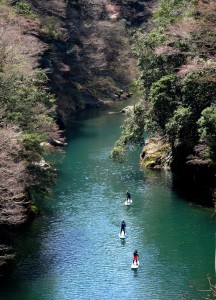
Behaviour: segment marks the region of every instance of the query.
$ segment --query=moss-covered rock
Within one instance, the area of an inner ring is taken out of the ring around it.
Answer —
[[[151,138],[146,140],[145,145],[140,157],[141,159],[141,166],[142,166],[146,168],[154,169],[169,168],[171,163],[170,158],[170,146],[164,139],[159,137],[160,138]]]

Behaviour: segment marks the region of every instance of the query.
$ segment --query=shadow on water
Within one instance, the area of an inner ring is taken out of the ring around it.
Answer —
[[[180,299],[181,290],[187,292],[190,285],[202,287],[206,282],[206,274],[213,271],[212,260],[214,256],[214,224],[210,223],[208,211],[198,210],[185,204],[185,197],[180,197],[173,182],[173,176],[170,172],[162,171],[145,171],[139,169],[139,150],[131,152],[126,163],[121,165],[114,164],[108,159],[108,154],[119,133],[119,117],[104,115],[100,118],[100,112],[96,110],[93,115],[84,113],[72,121],[72,129],[67,132],[70,143],[66,149],[65,158],[60,167],[61,171],[51,199],[44,202],[44,214],[35,220],[25,232],[22,238],[18,239],[17,249],[18,255],[11,277],[6,280],[4,292],[0,297],[1,300],[55,300],[62,299],[85,300],[108,300],[112,299],[127,300],[133,299],[142,300],[167,300]],[[140,267],[137,271],[131,270],[132,256],[134,249],[138,249],[140,256]],[[126,220],[127,239],[123,240],[119,239],[120,221]],[[131,192],[133,202],[131,206],[124,206],[126,188]],[[196,292],[192,291],[192,295],[198,296]],[[91,139],[86,138],[90,133]],[[100,264],[95,263],[100,259]]]
[[[16,295],[20,293],[21,286],[23,289],[30,284],[29,283],[36,281],[52,272],[52,269],[54,265],[54,253],[50,253],[50,255],[46,256],[43,255],[44,250],[44,242],[42,236],[49,233],[49,226],[47,222],[50,216],[51,210],[49,210],[49,214],[47,210],[47,216],[41,215],[36,218],[31,222],[27,223],[24,228],[20,231],[13,233],[13,244],[15,245],[14,249],[16,254],[14,261],[9,265],[5,273],[5,276],[1,278],[0,283],[0,294],[5,292],[6,298],[0,298],[2,300],[14,299],[15,300],[20,299],[24,300],[30,298],[23,296],[23,298],[17,298]]]
[[[184,174],[177,174],[173,173],[172,176],[172,188],[175,193],[181,198],[185,200],[184,201],[193,203],[195,205],[201,205],[207,207],[213,207],[212,196],[212,192],[211,187],[204,184],[204,185],[198,182],[195,182],[192,177],[188,177]]]

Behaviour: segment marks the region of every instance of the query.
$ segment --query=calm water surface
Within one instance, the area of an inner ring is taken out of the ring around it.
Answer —
[[[172,188],[172,175],[168,172],[146,172],[139,169],[139,151],[132,150],[127,162],[121,165],[112,163],[108,157],[114,143],[120,132],[119,127],[124,117],[119,115],[111,115],[106,112],[92,111],[79,116],[74,120],[68,133],[68,145],[62,162],[58,164],[59,171],[58,180],[51,199],[45,202],[42,216],[36,219],[18,243],[17,265],[0,295],[1,300],[102,300],[110,299],[129,300],[169,300],[182,299],[182,292],[187,293],[191,299],[201,299],[206,294],[197,290],[208,289],[207,274],[214,276],[214,248],[215,224],[212,220],[212,211],[191,205]],[[140,256],[140,267],[136,272],[130,269],[133,251],[138,248]],[[127,239],[123,242],[118,237],[121,219],[126,221]],[[126,187],[132,193],[133,204],[128,207],[123,205]]]

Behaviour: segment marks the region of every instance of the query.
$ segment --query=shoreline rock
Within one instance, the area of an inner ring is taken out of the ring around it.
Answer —
[[[146,168],[153,169],[170,169],[171,161],[172,157],[170,151],[170,145],[166,142],[164,138],[160,137],[153,137],[155,138],[150,138],[145,141],[145,145],[142,152],[140,156],[140,162],[141,166]]]

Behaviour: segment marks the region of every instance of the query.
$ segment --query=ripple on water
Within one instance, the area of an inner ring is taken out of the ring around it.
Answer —
[[[53,196],[51,216],[45,218],[37,219],[37,228],[31,232],[24,242],[25,246],[20,245],[21,253],[26,246],[30,251],[28,256],[23,253],[15,275],[16,294],[5,298],[9,300],[21,299],[42,300],[132,300],[168,300],[181,299],[181,291],[187,291],[191,282],[199,284],[205,282],[207,274],[213,270],[214,252],[214,224],[209,223],[209,213],[193,207],[189,207],[172,189],[171,178],[163,172],[146,172],[139,169],[138,153],[129,155],[128,160],[125,164],[114,164],[109,160],[108,155],[117,136],[116,129],[119,124],[110,122],[110,116],[103,117],[105,121],[98,123],[98,117],[81,122],[81,128],[77,135],[68,146],[64,161],[61,166],[56,189]],[[140,252],[140,268],[136,271],[131,271],[132,254],[136,247]],[[127,224],[127,237],[124,242],[119,239],[120,222],[123,218]],[[126,187],[132,194],[133,204],[127,208],[124,203]]]

